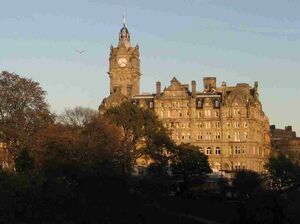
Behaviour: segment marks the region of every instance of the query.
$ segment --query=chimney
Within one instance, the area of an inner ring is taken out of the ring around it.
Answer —
[[[292,126],[286,126],[285,129],[285,131],[292,131]]]
[[[161,92],[161,82],[157,81],[159,82],[156,82],[156,96],[160,96]]]
[[[192,89],[192,97],[195,98],[196,96],[196,81],[193,80],[191,83]]]

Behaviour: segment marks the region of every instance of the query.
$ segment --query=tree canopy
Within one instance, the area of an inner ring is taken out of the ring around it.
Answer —
[[[175,152],[173,152],[171,162],[171,166],[174,174],[183,176],[184,178],[197,177],[203,178],[207,175],[206,174],[211,172],[211,169],[208,162],[208,157],[201,152],[197,146],[195,146],[188,144],[182,144],[175,147]]]
[[[236,187],[236,188],[241,196],[250,196],[254,193],[257,192],[262,189],[262,180],[259,174],[253,171],[249,170],[239,170],[241,171],[237,171],[233,180],[233,186]]]
[[[0,73],[0,138],[2,142],[6,143],[7,150],[12,157],[19,153],[21,148],[27,147],[29,148],[34,144],[36,139],[35,137],[37,133],[47,127],[51,123],[53,122],[53,116],[50,112],[49,107],[45,100],[46,92],[40,87],[39,83],[35,82],[30,79],[24,78],[15,74],[4,71]]]
[[[269,173],[268,177],[268,181],[271,189],[282,191],[287,190],[294,187],[299,186],[300,182],[300,167],[291,160],[288,156],[283,154],[284,153],[279,153],[278,155],[274,155],[270,157],[268,163],[266,164],[266,168],[267,168]]]
[[[125,102],[119,106],[111,108],[105,113],[105,117],[106,117],[114,124],[122,128],[122,139],[124,163],[124,168],[125,172],[129,172],[138,157],[145,156],[159,163],[167,164],[167,155],[168,151],[172,150],[174,143],[170,138],[166,130],[156,116],[151,110],[147,110],[132,104],[129,102]]]

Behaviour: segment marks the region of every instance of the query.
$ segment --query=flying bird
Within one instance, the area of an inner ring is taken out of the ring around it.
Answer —
[[[87,50],[83,50],[79,51],[81,50],[76,50],[76,52],[80,53],[78,54],[82,54]]]

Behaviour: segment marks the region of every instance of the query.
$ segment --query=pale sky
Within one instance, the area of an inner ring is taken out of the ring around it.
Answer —
[[[35,0],[0,0],[1,5],[0,22],[0,70],[6,70],[36,80],[48,92],[47,99],[53,111],[59,113],[65,108],[81,106],[97,109],[103,98],[109,95],[108,62],[110,44],[116,45],[118,41],[118,34],[122,24],[122,17],[124,13],[133,44],[139,43],[141,58],[141,92],[155,92],[155,81],[161,81],[163,86],[167,86],[174,75],[184,84],[196,79],[198,91],[202,90],[202,76],[216,76],[219,84],[225,80],[230,86],[240,82],[249,82],[252,86],[254,81],[259,81],[260,96],[264,110],[272,124],[282,128],[291,124],[300,136],[300,86],[300,1],[296,0],[155,0],[148,1],[140,0],[53,0],[49,1]],[[86,50],[81,56],[76,50]]]

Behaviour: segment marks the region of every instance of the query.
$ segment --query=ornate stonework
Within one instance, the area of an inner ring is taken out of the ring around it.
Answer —
[[[172,139],[177,143],[190,143],[199,146],[202,152],[208,155],[210,164],[214,171],[231,171],[241,169],[248,169],[260,172],[264,171],[264,165],[270,153],[270,141],[269,124],[268,119],[263,111],[258,92],[258,84],[256,81],[253,87],[245,83],[240,83],[235,86],[227,86],[224,81],[221,86],[217,87],[217,81],[215,77],[204,77],[203,82],[204,86],[202,91],[197,91],[196,82],[192,81],[190,89],[188,84],[182,84],[175,77],[171,80],[171,84],[162,91],[160,82],[156,82],[156,93],[143,95],[139,94],[140,69],[139,64],[139,47],[132,48],[130,44],[130,38],[128,30],[124,25],[120,32],[119,43],[117,48],[111,48],[110,60],[110,68],[111,92],[110,96],[103,101],[100,107],[100,112],[105,110],[122,102],[128,100],[142,107],[152,109],[163,123],[170,131]],[[129,63],[124,66],[122,59],[118,65],[118,58],[126,58]]]
[[[109,107],[115,103],[124,102],[125,98],[129,99],[133,96],[139,94],[140,90],[140,75],[141,77],[140,69],[139,46],[131,47],[130,38],[130,33],[123,22],[123,26],[119,34],[119,42],[117,47],[111,46],[110,52],[109,63],[109,72],[108,72],[110,80],[110,96],[104,100],[100,106],[102,110],[107,107]]]

